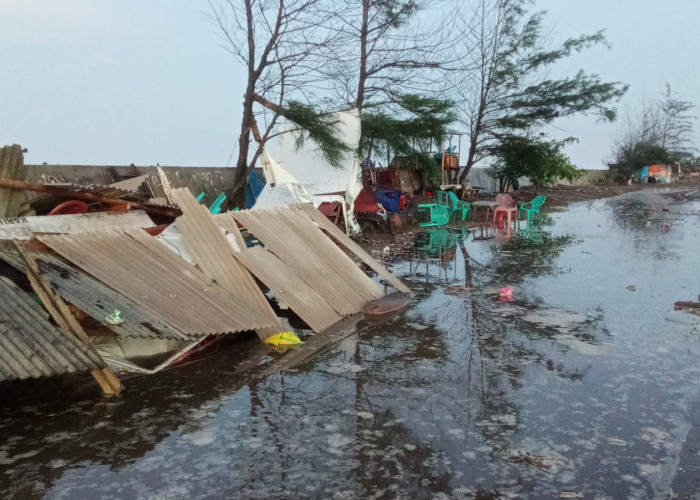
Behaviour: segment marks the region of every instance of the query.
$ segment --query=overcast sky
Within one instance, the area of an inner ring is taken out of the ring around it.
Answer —
[[[18,143],[29,149],[24,162],[31,163],[173,165],[223,166],[228,163],[240,123],[243,72],[229,54],[221,48],[214,28],[207,20],[208,4],[199,0],[0,0],[0,145]],[[621,117],[638,109],[643,99],[657,98],[667,81],[681,98],[700,105],[700,69],[697,52],[700,47],[700,0],[537,0],[538,7],[547,10],[553,40],[604,29],[613,49],[596,48],[568,60],[561,69],[574,72],[580,68],[600,74],[605,80],[626,82],[632,87],[619,106]],[[557,123],[552,135],[578,137],[580,141],[566,150],[580,168],[602,168],[622,124],[600,124],[591,119],[577,118]],[[696,145],[700,145],[700,127],[696,127]]]

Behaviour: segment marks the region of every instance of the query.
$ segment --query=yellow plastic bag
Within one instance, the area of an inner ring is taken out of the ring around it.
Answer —
[[[292,333],[287,331],[288,332],[281,332],[268,338],[264,341],[268,344],[275,346],[288,346],[301,344],[303,343],[299,338],[299,337]]]

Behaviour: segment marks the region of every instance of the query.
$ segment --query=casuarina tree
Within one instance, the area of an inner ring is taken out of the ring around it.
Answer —
[[[233,205],[242,206],[248,173],[255,164],[264,144],[278,132],[278,120],[283,117],[295,123],[301,133],[305,133],[318,143],[322,152],[331,163],[336,163],[347,148],[341,139],[335,135],[335,122],[331,116],[320,111],[313,89],[325,83],[325,77],[320,70],[323,66],[324,54],[339,36],[325,25],[334,14],[329,8],[330,0],[223,0],[219,3],[210,0],[214,22],[222,36],[223,45],[235,58],[244,70],[242,75],[246,82],[243,98],[242,120],[238,140],[238,152],[233,190]],[[258,145],[251,148],[254,138]]]
[[[457,36],[461,43],[454,46],[455,59],[462,62],[462,69],[451,73],[458,97],[457,101],[462,103],[461,120],[469,130],[470,144],[465,168],[460,177],[462,182],[472,166],[484,158],[503,136],[531,133],[561,117],[579,114],[593,114],[605,120],[614,120],[616,113],[614,104],[625,93],[627,86],[619,83],[602,81],[599,76],[581,71],[559,78],[552,78],[553,69],[558,62],[590,47],[606,43],[603,32],[583,35],[565,40],[562,44],[554,47],[548,45],[544,26],[545,12],[530,12],[533,2],[529,0],[470,0],[470,11],[461,6],[458,12],[468,12],[468,16],[463,17],[463,28]]]

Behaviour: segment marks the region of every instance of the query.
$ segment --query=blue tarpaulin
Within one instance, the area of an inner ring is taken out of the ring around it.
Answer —
[[[639,180],[642,181],[646,182],[649,176],[649,168],[650,167],[646,166],[644,167],[638,171],[637,175]]]
[[[255,172],[256,171],[251,171],[248,177],[246,189],[246,208],[249,209],[254,205],[264,186],[265,182],[262,177],[262,176]]]

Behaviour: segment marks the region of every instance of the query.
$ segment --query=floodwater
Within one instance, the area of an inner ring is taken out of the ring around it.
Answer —
[[[410,498],[700,498],[700,316],[672,309],[675,301],[695,301],[700,291],[700,200],[693,193],[654,189],[610,199],[575,204],[551,216],[541,227],[509,235],[451,230],[405,233],[392,239],[376,237],[370,247],[415,291],[411,307],[380,324],[361,320],[356,331],[295,368],[257,377],[237,373],[238,359],[245,357],[269,364],[280,354],[268,353],[253,339],[225,348],[206,359],[153,376],[127,379],[123,397],[99,398],[84,376],[0,386],[0,490],[5,498],[321,498],[325,499]],[[513,302],[498,300],[501,287],[513,288]]]

